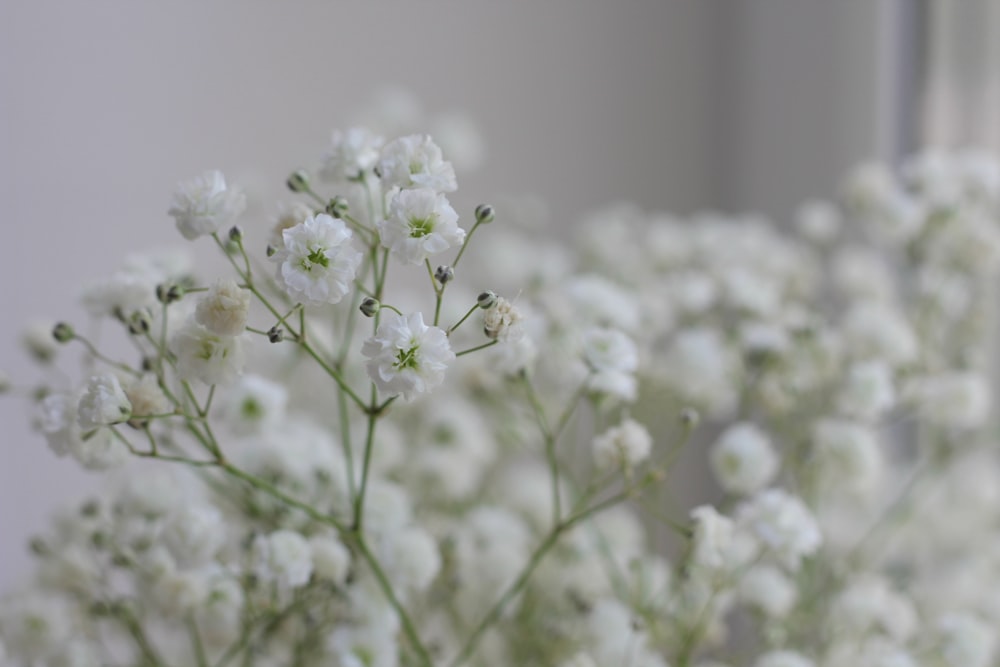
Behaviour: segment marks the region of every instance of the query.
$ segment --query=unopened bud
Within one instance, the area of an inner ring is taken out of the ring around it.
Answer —
[[[243,231],[239,226],[235,225],[229,229],[228,235],[231,242],[237,243],[241,242],[243,238]]]
[[[683,409],[680,413],[680,421],[683,426],[688,429],[693,429],[700,423],[700,416],[698,411],[693,408],[688,407]]]
[[[484,291],[477,298],[477,305],[484,310],[493,307],[496,303],[498,298],[495,292],[491,291]]]
[[[177,301],[181,299],[185,292],[184,288],[178,284],[166,283],[162,283],[156,286],[156,294],[158,301],[164,304],[169,304]]]
[[[75,336],[75,332],[71,325],[64,322],[60,322],[55,325],[52,334],[54,339],[60,343],[65,343],[71,341]]]
[[[151,323],[149,314],[145,310],[134,311],[128,321],[128,329],[131,335],[141,335],[146,333],[149,331]]]
[[[278,343],[284,340],[285,331],[277,326],[273,326],[267,333],[268,338],[271,343]]]
[[[270,258],[274,256],[277,252],[277,248],[272,244],[268,244],[265,251],[267,257]]]
[[[381,305],[379,301],[373,298],[369,297],[364,299],[360,305],[360,311],[367,317],[372,317],[379,312]]]
[[[487,204],[481,204],[475,208],[475,216],[477,223],[486,224],[493,222],[495,218],[495,212],[492,206]]]
[[[309,191],[310,186],[308,173],[303,170],[298,170],[291,174],[288,178],[286,182],[287,187],[292,191],[298,193]]]
[[[346,215],[349,209],[348,201],[343,197],[339,195],[329,200],[329,201],[325,208],[325,212],[333,218],[339,219]]]
[[[455,273],[452,267],[446,265],[442,265],[437,267],[434,275],[436,280],[443,285],[453,280],[455,276]]]

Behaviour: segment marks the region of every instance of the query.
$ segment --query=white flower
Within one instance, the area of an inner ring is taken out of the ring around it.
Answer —
[[[919,352],[918,340],[912,328],[902,315],[885,304],[870,300],[866,300],[854,304],[844,317],[843,329],[848,349],[857,359],[881,359],[894,366],[905,365],[915,360]]]
[[[691,559],[694,564],[709,571],[727,571],[736,566],[739,559],[734,522],[729,518],[719,514],[715,508],[709,505],[702,505],[691,510],[691,517],[694,523],[693,530]]]
[[[125,394],[132,406],[132,415],[136,417],[142,417],[167,413],[173,410],[173,406],[159,385],[157,377],[152,374],[147,374],[137,380],[133,380],[124,387]]]
[[[396,139],[384,147],[377,167],[377,171],[386,189],[393,187],[408,188],[428,188],[437,192],[453,192],[457,187],[453,166],[443,159],[441,150],[428,135],[411,135]]]
[[[913,603],[902,594],[893,590],[885,579],[865,573],[852,580],[830,602],[828,625],[832,634],[850,637],[861,637],[876,630],[902,643],[912,637],[917,630],[919,619]]]
[[[427,531],[414,526],[409,526],[387,535],[380,550],[384,567],[398,589],[422,591],[430,585],[440,570],[442,562],[437,543]]]
[[[192,316],[170,339],[170,348],[177,357],[177,372],[182,379],[197,379],[209,385],[216,384],[229,384],[242,374],[245,363],[242,337],[220,336],[213,333],[195,321]]]
[[[498,297],[494,305],[484,312],[484,332],[488,338],[505,342],[515,342],[524,336],[522,325],[523,315],[510,301],[502,297]]]
[[[351,558],[350,553],[346,546],[336,537],[319,535],[310,538],[309,542],[314,571],[317,577],[331,581],[339,585],[343,585],[348,576]]]
[[[953,372],[914,379],[905,389],[905,397],[916,406],[922,419],[933,425],[943,428],[960,429],[972,429],[980,427],[989,419],[992,402],[992,393],[989,381],[985,376],[972,372]]]
[[[738,507],[736,515],[737,524],[745,528],[765,546],[770,550],[791,570],[797,570],[802,557],[811,555],[817,551],[822,541],[821,534],[814,518],[801,500],[780,489],[769,489],[759,493]]]
[[[307,584],[313,572],[313,565],[310,544],[301,534],[288,530],[279,530],[266,536],[260,534],[253,542],[253,552],[256,575],[266,582],[274,582],[284,589],[296,588]]]
[[[631,419],[626,419],[617,426],[613,427],[594,439],[593,448],[596,466],[604,469],[621,466],[631,468],[648,458],[652,447],[652,438],[647,429],[641,424]]]
[[[373,337],[365,341],[362,348],[362,354],[367,357],[366,368],[369,376],[382,394],[389,396],[402,395],[406,401],[418,394],[427,392],[442,383],[448,364],[456,358],[445,333],[441,328],[425,326],[421,312],[404,316],[388,312]]]
[[[34,359],[42,363],[50,362],[55,357],[59,347],[53,336],[54,322],[34,322],[25,327],[22,332],[21,341],[28,352]]]
[[[120,423],[128,420],[132,412],[132,406],[123,390],[117,377],[109,372],[100,375],[91,377],[82,394],[77,409],[77,417],[80,427],[85,432],[104,426]]]
[[[250,299],[250,292],[242,288],[233,280],[218,280],[198,302],[195,313],[195,320],[215,334],[222,336],[237,336],[244,332],[249,311]]]
[[[278,264],[277,277],[279,283],[293,299],[312,304],[336,304],[348,293],[362,259],[362,254],[351,245],[352,233],[342,221],[324,213],[306,219],[302,224],[282,231],[284,247],[280,248],[271,259]]]
[[[127,316],[136,311],[155,306],[155,283],[148,276],[125,271],[119,271],[108,277],[91,283],[84,288],[81,299],[88,313],[95,316]]]
[[[246,202],[244,194],[238,189],[227,187],[223,174],[218,171],[209,171],[190,181],[180,183],[174,194],[168,214],[175,218],[177,227],[184,238],[192,240],[200,236],[215,233],[223,226],[231,222],[244,210]]]
[[[853,364],[848,370],[843,386],[837,398],[837,407],[844,414],[866,420],[872,421],[880,417],[893,408],[896,400],[892,370],[884,361],[873,360]]]
[[[739,583],[739,596],[746,603],[754,606],[773,618],[782,618],[790,611],[796,600],[798,592],[796,587],[790,579],[776,567],[766,564],[761,564],[752,568],[744,574]]]
[[[820,245],[829,243],[837,237],[842,227],[842,221],[839,211],[829,202],[817,200],[811,200],[801,205],[796,215],[796,226],[801,235],[813,243]]]
[[[586,331],[583,336],[582,358],[592,372],[587,381],[588,388],[594,392],[625,401],[634,401],[637,393],[637,382],[634,374],[638,367],[638,354],[635,344],[629,336],[615,329],[603,328],[594,328]]]
[[[184,507],[175,512],[165,525],[162,535],[163,542],[179,565],[186,567],[201,566],[210,561],[224,544],[226,533],[222,515],[211,505],[199,504]]]
[[[283,234],[285,230],[292,228],[317,215],[312,207],[300,201],[290,203],[279,203],[278,210],[269,238],[270,245],[277,249],[283,248],[284,244]]]
[[[942,616],[938,621],[937,628],[940,638],[940,652],[948,667],[985,667],[992,663],[997,643],[997,634],[994,627],[972,613],[964,612],[953,612]]]
[[[391,199],[387,218],[377,223],[382,245],[391,250],[393,257],[405,264],[419,264],[429,256],[461,245],[465,238],[465,231],[457,225],[458,216],[445,196],[427,188],[400,191]]]
[[[758,426],[748,422],[742,422],[733,425],[723,432],[712,447],[710,460],[714,476],[724,490],[729,493],[746,495],[754,493],[771,483],[778,472],[780,461],[772,446],[769,438]]]
[[[330,150],[324,155],[319,175],[322,179],[332,182],[340,182],[357,178],[374,167],[379,158],[384,139],[364,127],[353,127],[344,132],[337,130],[332,133]]]
[[[236,434],[245,435],[264,432],[280,423],[284,417],[288,400],[288,391],[285,386],[257,375],[249,374],[240,379],[227,394],[223,410],[226,420]]]
[[[824,419],[817,422],[813,432],[813,453],[816,469],[820,477],[832,491],[838,494],[845,488],[860,491],[870,490],[878,483],[882,470],[883,459],[876,433],[871,427],[841,419]]]
[[[50,448],[58,456],[70,455],[86,468],[96,470],[102,470],[122,464],[129,456],[128,448],[106,428],[97,428],[82,434],[78,418],[79,397],[68,393],[56,393],[48,396],[41,402],[38,422],[40,428],[47,440]]]

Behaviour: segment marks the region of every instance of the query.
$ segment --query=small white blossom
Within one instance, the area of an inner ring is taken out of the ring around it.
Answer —
[[[390,250],[394,258],[404,264],[419,264],[430,256],[461,245],[465,238],[465,231],[457,225],[458,216],[444,195],[427,188],[400,191],[390,200],[388,217],[377,224],[382,245]]]
[[[58,345],[53,335],[54,322],[43,321],[31,323],[22,330],[21,342],[30,355],[36,360],[43,363],[47,363],[55,357],[58,350]]]
[[[279,283],[293,299],[310,304],[336,304],[349,292],[363,255],[351,245],[352,233],[342,221],[323,213],[306,219],[302,224],[282,231],[284,246],[278,250],[271,259],[278,264],[277,277]]]
[[[280,203],[274,221],[269,237],[269,244],[275,249],[281,249],[284,245],[283,234],[285,230],[295,227],[303,223],[308,219],[313,217],[317,214],[312,207],[300,201],[288,203]]]
[[[196,379],[209,385],[218,384],[229,384],[242,374],[245,362],[242,337],[220,336],[213,333],[195,321],[192,316],[170,339],[170,348],[177,357],[177,371],[181,378],[189,380]]]
[[[213,285],[206,294],[199,299],[195,313],[196,321],[215,334],[222,336],[237,336],[244,332],[249,311],[250,299],[250,292],[242,288],[233,280],[220,280]]]
[[[854,363],[848,370],[841,390],[837,398],[837,407],[843,414],[871,421],[879,418],[894,407],[896,398],[892,370],[885,362],[877,360]]]
[[[122,388],[117,376],[110,373],[106,373],[96,376],[92,376],[85,388],[78,404],[77,413],[78,422],[81,428],[85,432],[104,426],[120,423],[128,420],[132,412],[132,406]]]
[[[267,535],[259,535],[254,541],[253,546],[254,568],[257,575],[263,582],[276,582],[280,588],[287,589],[298,588],[308,583],[313,571],[313,565],[310,544],[301,534],[288,530],[280,530]]]
[[[967,612],[953,612],[942,616],[938,621],[937,628],[940,639],[940,653],[948,667],[985,667],[992,664],[997,644],[997,632],[993,626],[975,615]]]
[[[161,388],[157,377],[153,374],[149,373],[136,380],[129,382],[124,388],[125,393],[132,406],[132,416],[141,417],[163,414],[172,411],[173,407],[170,401]]]
[[[317,577],[341,585],[346,581],[349,573],[351,557],[350,552],[338,538],[331,536],[313,536],[309,541],[314,572]]]
[[[728,573],[740,565],[751,555],[748,551],[746,542],[739,539],[734,522],[728,517],[719,514],[715,508],[709,505],[703,505],[693,509],[690,514],[694,524],[693,529],[691,561],[699,567],[712,572]]]
[[[904,390],[905,398],[916,406],[921,417],[930,424],[943,428],[962,429],[973,429],[983,426],[989,417],[992,404],[992,393],[989,381],[985,376],[972,372],[953,372],[913,379]]]
[[[813,432],[813,456],[817,473],[830,489],[838,494],[845,488],[860,491],[871,490],[880,480],[883,464],[883,458],[876,432],[869,426],[841,419],[823,419],[816,423]]]
[[[583,336],[582,357],[591,372],[587,382],[588,389],[597,393],[625,401],[634,401],[637,393],[637,381],[634,375],[638,367],[638,351],[631,338],[619,330],[607,328],[594,328],[586,331]]]
[[[794,571],[798,569],[802,557],[811,555],[817,551],[822,541],[821,534],[814,518],[801,500],[780,489],[769,489],[759,493],[738,507],[736,517],[738,525],[745,528],[780,559],[786,567]]]
[[[328,182],[340,182],[357,178],[374,167],[379,158],[384,139],[363,127],[353,127],[344,132],[336,129],[332,134],[330,148],[323,158],[319,176]]]
[[[757,608],[772,618],[782,618],[786,616],[794,605],[798,595],[798,591],[794,583],[779,569],[766,563],[753,567],[740,578],[738,594],[742,601]]]
[[[179,565],[184,567],[201,566],[210,561],[223,545],[226,533],[222,515],[211,505],[199,504],[184,507],[175,512],[165,525],[162,535],[163,542]]]
[[[235,433],[243,435],[266,432],[281,423],[284,418],[288,401],[288,391],[285,386],[258,375],[249,374],[242,377],[228,393],[222,410],[227,422]]]
[[[39,426],[53,452],[58,456],[70,455],[86,468],[96,470],[102,470],[121,465],[130,456],[127,447],[106,428],[95,428],[83,434],[78,419],[79,396],[63,392],[48,395],[41,403],[39,410]]]
[[[209,171],[192,180],[179,184],[168,212],[176,221],[177,228],[185,239],[192,240],[200,236],[214,233],[224,226],[230,223],[243,212],[246,204],[245,197],[241,190],[227,186],[224,176],[220,171]]]
[[[606,469],[616,467],[631,468],[648,458],[652,448],[652,437],[646,428],[641,424],[631,419],[626,419],[617,426],[611,428],[593,440],[593,449],[595,462],[598,467]]]
[[[405,316],[387,312],[373,337],[365,341],[362,348],[362,354],[367,357],[366,368],[368,374],[381,393],[387,396],[402,395],[405,400],[411,400],[415,395],[428,392],[441,383],[448,365],[455,357],[445,332],[437,327],[430,327],[424,324],[422,314],[418,312]]]
[[[443,159],[441,150],[428,135],[410,135],[393,140],[384,146],[377,167],[377,171],[385,188],[398,187],[405,189],[410,188],[426,188],[439,192],[453,192],[457,187],[453,165]]]
[[[488,338],[507,343],[515,342],[524,336],[522,325],[523,315],[510,301],[502,297],[498,297],[495,304],[484,312],[484,331]]]
[[[715,478],[726,492],[736,494],[749,495],[763,488],[772,482],[778,472],[780,461],[772,446],[769,438],[758,426],[748,422],[742,422],[733,425],[723,432],[712,447],[710,461]]]

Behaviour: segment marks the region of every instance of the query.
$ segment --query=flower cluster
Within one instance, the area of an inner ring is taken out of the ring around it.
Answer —
[[[63,513],[31,543],[38,567],[30,581],[0,600],[0,663],[37,667],[124,665],[419,667],[501,666],[615,667],[986,667],[997,660],[999,552],[995,547],[1000,470],[992,437],[993,281],[1000,266],[1000,167],[980,154],[920,155],[896,173],[869,165],[850,175],[841,202],[804,205],[793,237],[761,219],[700,216],[688,222],[617,206],[583,222],[574,248],[520,230],[517,217],[482,205],[465,222],[446,197],[458,187],[450,154],[425,133],[385,138],[372,128],[335,132],[315,174],[297,170],[287,182],[297,196],[268,227],[241,218],[243,196],[216,171],[180,186],[170,210],[184,239],[215,243],[233,273],[209,280],[172,255],[136,258],[83,294],[89,315],[121,329],[128,345],[94,341],[62,323],[48,342],[33,327],[24,338],[29,354],[45,368],[61,364],[61,344],[82,349],[85,373],[77,385],[52,372],[34,391],[38,427],[53,451],[95,469],[118,468],[98,495]],[[713,489],[684,490],[699,451],[714,481]]]

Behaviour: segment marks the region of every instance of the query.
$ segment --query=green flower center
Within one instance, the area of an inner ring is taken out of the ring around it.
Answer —
[[[418,365],[416,356],[419,346],[416,345],[406,350],[399,350],[393,367],[399,370],[410,369],[416,369]]]
[[[262,406],[252,397],[247,397],[241,405],[241,412],[244,418],[251,420],[259,419],[263,414]]]
[[[308,256],[302,260],[301,265],[304,271],[311,271],[312,267],[318,265],[328,269],[329,265],[329,259],[325,253],[325,249],[317,247],[312,249]]]
[[[421,238],[430,234],[434,228],[434,222],[433,218],[412,218],[409,220],[410,234],[411,238]]]

